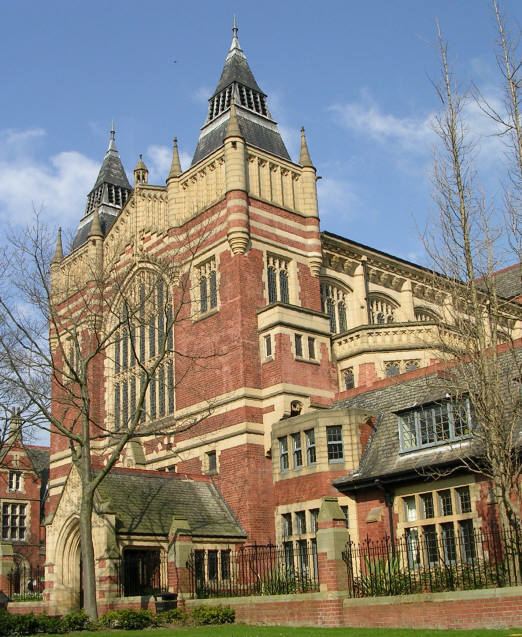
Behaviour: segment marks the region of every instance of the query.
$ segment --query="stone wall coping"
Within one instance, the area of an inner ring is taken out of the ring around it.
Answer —
[[[231,605],[235,606],[250,606],[254,604],[272,604],[276,602],[284,603],[295,602],[320,601],[330,601],[346,598],[347,591],[335,591],[333,592],[321,592],[294,594],[272,595],[266,595],[242,597],[209,598],[205,599],[185,599],[185,603],[189,608],[195,606],[203,605],[208,606]]]
[[[458,602],[470,600],[497,599],[516,597],[522,597],[522,586],[514,586],[512,587],[498,588],[476,589],[460,591],[451,591],[435,593],[425,593],[406,595],[357,598],[347,598],[343,600],[343,608],[383,605],[416,604],[424,602],[429,602],[433,603],[453,601]]]

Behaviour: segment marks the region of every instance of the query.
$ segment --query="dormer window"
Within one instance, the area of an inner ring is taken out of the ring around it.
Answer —
[[[399,413],[399,426],[400,448],[402,452],[444,444],[464,439],[470,435],[472,428],[472,412],[469,399],[465,398],[457,401],[447,401],[425,405]]]

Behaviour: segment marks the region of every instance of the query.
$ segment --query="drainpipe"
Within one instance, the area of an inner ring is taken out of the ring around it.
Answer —
[[[363,255],[362,259],[363,274],[365,294],[365,298],[367,314],[367,325],[371,324],[371,311],[369,301],[369,277],[368,270],[367,257]]]
[[[393,492],[389,490],[383,485],[379,479],[375,479],[375,486],[383,491],[384,501],[388,514],[388,522],[389,526],[390,538],[393,553],[395,553],[395,538],[396,540],[395,532],[393,514],[393,508],[394,496]]]

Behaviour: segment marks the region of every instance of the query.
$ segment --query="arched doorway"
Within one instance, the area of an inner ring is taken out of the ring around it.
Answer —
[[[64,606],[69,609],[81,608],[82,598],[81,557],[80,546],[79,519],[75,517],[69,520],[64,526],[61,532],[56,547],[56,552],[57,572],[59,580],[57,583],[61,591],[62,602]]]

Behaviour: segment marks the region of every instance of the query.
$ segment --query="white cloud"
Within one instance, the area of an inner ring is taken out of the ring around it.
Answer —
[[[334,219],[338,221],[341,219],[356,218],[359,207],[359,199],[350,183],[346,180],[337,178],[326,177],[318,181],[318,198],[320,209],[320,214],[323,219]]]
[[[435,135],[432,129],[435,115],[431,113],[423,117],[407,117],[401,118],[389,113],[384,113],[374,101],[365,94],[360,101],[335,105],[330,108],[336,115],[339,123],[345,128],[366,136],[382,143],[388,143],[399,146],[403,149],[414,152],[427,152],[435,139]]]
[[[38,142],[44,139],[46,134],[43,129],[11,130],[0,130],[0,217],[4,223],[21,224],[27,223],[32,217],[34,210],[42,210],[47,221],[65,226],[76,223],[80,218],[85,205],[86,195],[92,186],[99,170],[99,164],[77,151],[64,151],[52,156],[46,160],[39,159],[36,155],[38,148]]]
[[[330,110],[334,113],[337,121],[342,127],[377,142],[386,147],[389,152],[398,156],[401,163],[409,158],[417,163],[420,157],[426,162],[431,159],[434,148],[440,143],[434,128],[436,124],[437,113],[433,111],[422,115],[401,117],[391,113],[385,113],[365,91],[359,101],[333,105]],[[463,121],[469,140],[474,146],[480,167],[486,168],[496,164],[503,159],[505,148],[492,119],[486,116],[477,101],[471,98],[465,101],[463,109]],[[484,96],[489,105],[502,112],[501,101],[492,91]]]
[[[147,160],[146,162],[150,172],[149,179],[150,183],[163,183],[168,175],[170,169],[172,158],[172,148],[167,146],[159,145],[151,145],[147,148],[146,155]],[[180,154],[180,162],[183,171],[189,168],[193,157],[181,149]]]

